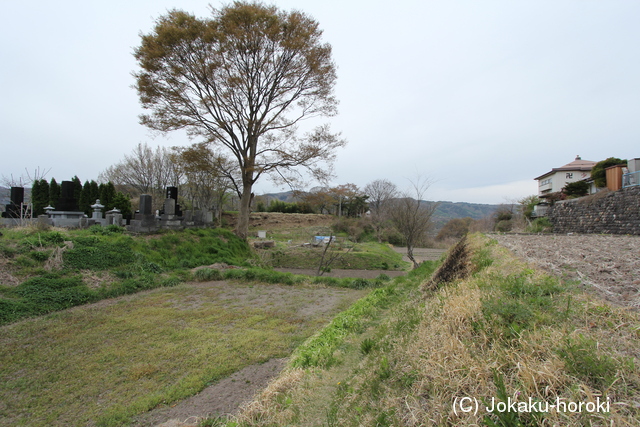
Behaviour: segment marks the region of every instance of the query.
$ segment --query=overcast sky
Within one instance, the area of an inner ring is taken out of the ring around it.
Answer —
[[[355,0],[278,0],[272,3],[285,10],[298,9],[317,19],[324,32],[324,40],[332,45],[338,76],[339,115],[329,120],[334,131],[340,131],[349,143],[338,154],[333,185],[353,183],[361,187],[376,179],[388,179],[403,188],[418,175],[433,180],[426,199],[483,203],[501,203],[537,193],[535,177],[574,160],[577,155],[595,162],[609,157],[640,158],[640,2],[636,0],[515,1],[468,0],[365,1]],[[168,146],[191,144],[184,135],[155,136],[137,122],[141,110],[131,74],[137,67],[131,51],[140,43],[139,33],[150,33],[156,19],[174,7],[202,17],[209,14],[208,2],[185,0],[129,0],[95,1],[3,0],[0,33],[0,176],[17,178],[40,167],[59,182],[77,175],[84,183],[119,161],[139,143]],[[257,186],[256,194],[282,190],[264,179]]]

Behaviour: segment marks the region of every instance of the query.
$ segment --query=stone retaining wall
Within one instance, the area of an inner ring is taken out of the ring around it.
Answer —
[[[607,234],[629,234],[640,235],[640,186],[625,188],[614,192],[605,190],[593,195],[575,199],[557,202],[549,208],[547,215],[553,226],[554,233],[584,233]]]

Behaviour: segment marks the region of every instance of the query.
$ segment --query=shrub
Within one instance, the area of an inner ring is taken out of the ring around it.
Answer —
[[[513,224],[511,220],[502,220],[498,222],[497,221],[495,228],[496,231],[501,232],[508,232],[512,230],[513,226]]]
[[[47,260],[51,254],[47,251],[33,251],[28,253],[29,256],[36,261],[43,262]]]
[[[597,163],[594,166],[591,171],[591,177],[594,181],[597,187],[606,187],[606,168],[617,165],[626,163],[626,161],[618,158],[610,157]]]
[[[277,200],[272,200],[269,205],[265,210],[269,212],[294,213],[301,213],[305,214],[310,213],[314,213],[308,204],[295,202],[289,203],[283,201]],[[264,204],[261,208],[264,209]]]
[[[552,230],[552,225],[548,218],[544,217],[540,217],[542,218],[538,218],[534,219],[529,227],[528,225],[527,231],[534,233],[549,232]]]
[[[589,190],[589,184],[584,181],[575,181],[577,182],[567,183],[561,191],[569,197],[580,197],[588,195]]]
[[[435,239],[438,241],[441,241],[450,238],[460,239],[460,238],[469,232],[470,225],[473,221],[473,219],[469,217],[465,218],[455,218],[446,223],[439,232]]]
[[[125,228],[114,224],[113,224],[103,227],[99,225],[94,225],[89,227],[89,231],[93,234],[104,235],[121,234],[125,232]]]
[[[364,289],[370,287],[372,287],[372,282],[366,279],[359,278],[353,280],[350,287],[354,289]]]
[[[21,297],[21,300],[8,303],[4,303],[12,306],[7,308],[12,312],[9,317],[16,319],[29,315],[38,315],[60,310],[77,305],[86,303],[95,299],[91,291],[84,285],[80,276],[63,277],[56,274],[46,274],[40,277],[36,277],[29,279],[18,286],[14,290],[15,295]]]
[[[72,249],[65,251],[63,255],[64,262],[66,267],[76,269],[84,269],[101,270],[119,266],[134,261],[134,254],[130,247],[123,241],[110,242],[99,240],[92,244],[87,242],[83,242]]]
[[[507,208],[500,208],[494,213],[494,217],[496,221],[496,222],[505,221],[511,220],[513,218],[513,214],[512,211]]]

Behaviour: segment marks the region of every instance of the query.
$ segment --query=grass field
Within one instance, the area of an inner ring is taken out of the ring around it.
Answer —
[[[141,413],[179,401],[245,367],[294,354],[299,366],[340,365],[342,360],[333,353],[350,344],[345,337],[368,326],[393,301],[405,294],[404,279],[311,278],[273,271],[242,242],[227,230],[191,230],[146,236],[131,236],[118,227],[93,227],[87,230],[29,229],[5,230],[0,248],[0,425],[21,426],[124,426]],[[380,269],[404,268],[401,256],[383,244],[346,242],[343,256],[333,267]],[[317,248],[289,253],[291,263],[303,258],[308,265],[316,265]],[[192,268],[220,263],[242,267],[224,270]],[[311,225],[303,230],[295,223],[295,230],[302,238],[320,228]],[[324,334],[304,341],[327,324]],[[415,285],[418,279],[407,279]]]
[[[195,394],[209,384],[246,366],[274,358],[288,356],[297,345],[367,291],[317,287],[207,282],[186,284],[143,292],[15,323],[0,328],[0,425],[22,426],[117,426],[125,424],[132,416]]]

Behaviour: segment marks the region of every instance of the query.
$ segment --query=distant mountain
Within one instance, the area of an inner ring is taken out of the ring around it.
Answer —
[[[435,229],[439,229],[450,220],[456,218],[462,218],[469,217],[476,220],[490,216],[500,206],[498,205],[469,203],[463,202],[445,202],[441,201],[432,218],[435,224]]]
[[[436,229],[440,228],[451,219],[456,218],[462,218],[469,217],[473,219],[481,219],[491,215],[500,205],[467,203],[465,202],[453,202],[441,201],[434,214],[433,219],[436,224]],[[291,202],[295,201],[293,197],[293,192],[287,192],[264,194],[260,196],[269,201],[274,199],[285,202]]]
[[[469,217],[473,219],[480,219],[490,215],[500,206],[498,205],[480,204],[461,202],[439,202],[440,204],[435,213],[436,216],[451,218],[460,218]]]
[[[260,197],[269,202],[272,200],[278,200],[284,202],[290,203],[295,201],[294,197],[293,196],[293,191],[286,191],[288,192],[275,193],[263,194],[258,197]]]

